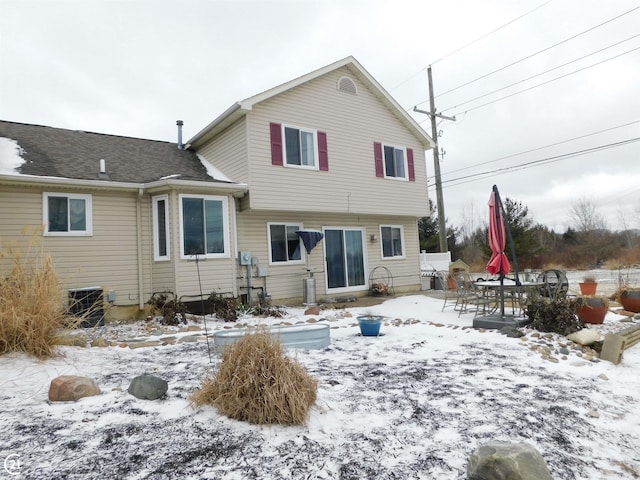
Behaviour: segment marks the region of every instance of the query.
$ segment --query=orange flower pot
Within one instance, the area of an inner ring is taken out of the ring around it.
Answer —
[[[620,302],[625,310],[631,312],[640,313],[640,291],[636,290],[624,290],[620,295]]]
[[[576,313],[578,317],[583,323],[596,324],[602,324],[608,311],[608,303],[603,298],[597,297],[582,297],[578,299],[578,303],[576,307]]]
[[[590,283],[579,283],[579,287],[582,294],[583,295],[595,295],[596,293],[597,287],[597,283],[593,282],[588,282]]]

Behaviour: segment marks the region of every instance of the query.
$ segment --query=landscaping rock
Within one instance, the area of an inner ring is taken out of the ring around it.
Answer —
[[[156,376],[144,374],[136,377],[130,382],[127,392],[139,399],[154,400],[160,398],[165,395],[168,389],[168,383],[164,380]]]
[[[67,375],[63,375],[53,379],[50,385],[48,396],[50,401],[76,401],[84,397],[97,395],[101,393],[100,388],[94,380],[83,376]]]
[[[109,343],[102,337],[98,337],[91,342],[91,346],[94,347],[102,347],[102,348],[110,346],[109,345]]]
[[[525,335],[523,332],[516,328],[511,326],[505,326],[501,328],[500,333],[505,335],[510,338],[519,338],[524,336]]]
[[[313,307],[307,308],[304,313],[304,315],[320,315],[321,311],[321,307],[319,306],[315,306]]]
[[[544,460],[538,451],[532,446],[526,443],[512,443],[495,441],[480,446],[470,455],[467,467],[467,480],[553,480],[549,470]]]
[[[592,344],[600,340],[600,335],[597,330],[593,329],[583,329],[567,336],[567,339],[584,346]]]

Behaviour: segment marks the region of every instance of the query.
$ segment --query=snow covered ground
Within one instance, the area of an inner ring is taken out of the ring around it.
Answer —
[[[194,332],[176,332],[169,344],[130,349],[134,337],[160,341],[169,337],[141,323],[124,326],[112,325],[86,333],[122,344],[104,348],[61,347],[61,357],[42,362],[20,354],[0,356],[0,478],[57,479],[114,478],[139,479],[465,479],[468,454],[488,440],[528,441],[542,453],[555,479],[638,479],[640,470],[640,344],[626,351],[621,365],[593,360],[558,336],[543,337],[529,330],[525,340],[508,338],[495,331],[472,330],[472,313],[459,316],[449,307],[441,313],[442,301],[422,294],[391,299],[375,307],[326,310],[316,320],[330,323],[332,344],[327,349],[290,351],[319,381],[318,400],[305,427],[257,426],[227,419],[209,407],[192,410],[187,397],[199,386],[203,376],[219,364],[215,353],[210,361],[207,341],[178,341],[183,338],[193,339]],[[94,377],[104,393],[72,403],[49,403],[47,397],[50,380],[65,373]],[[143,373],[152,373],[170,382],[167,397],[154,401],[139,400],[126,392],[132,378]],[[367,310],[388,317],[379,337],[361,337],[354,317]],[[248,324],[312,321],[301,309],[291,309],[285,319],[244,318]],[[618,327],[623,316],[609,313],[602,331]],[[226,327],[222,323],[207,321],[208,331]],[[543,359],[540,351],[550,349],[553,361]]]

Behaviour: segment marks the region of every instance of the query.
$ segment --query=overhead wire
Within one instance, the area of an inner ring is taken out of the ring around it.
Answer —
[[[481,76],[450,89],[437,95],[436,98],[439,98],[447,94],[476,82],[508,68],[538,55],[566,43],[594,30],[614,21],[635,11],[640,9],[640,5],[623,13],[581,32],[545,48],[506,65]],[[424,100],[420,104],[424,103],[428,100]]]
[[[508,159],[560,145],[590,137],[639,123],[640,123],[640,119],[593,132],[546,145],[533,148],[516,153],[504,156],[491,160],[486,161],[469,166],[460,168],[443,173],[443,175],[449,175],[458,172]],[[436,178],[434,176],[429,176],[428,179]]]
[[[499,168],[494,170],[486,171],[446,180],[442,180],[441,184],[446,188],[445,185],[454,182],[459,182],[448,186],[457,186],[479,180],[477,177],[484,177],[488,175],[499,175],[511,172],[548,164],[608,149],[622,146],[640,141],[640,137],[636,137],[630,139],[598,146],[554,156],[527,162],[513,166]],[[464,182],[460,182],[461,180],[467,180]]]
[[[455,54],[485,38],[508,26],[509,25],[526,16],[538,9],[546,5],[553,0],[548,0],[548,1],[519,16],[503,25],[472,41],[434,61],[431,65],[433,65]]]
[[[410,76],[400,83],[394,87],[390,89],[391,92],[395,90],[406,83],[425,71],[429,66],[439,62],[442,60],[451,56],[489,36],[507,26],[524,17],[528,15],[534,11],[548,4],[554,0],[549,0],[544,3],[525,13],[517,17],[503,25],[493,30],[488,33],[483,35],[459,48],[454,51],[447,54],[428,65],[424,67],[414,74]]]
[[[597,54],[614,47],[638,37],[640,37],[640,33],[632,36],[620,41],[567,62],[544,71],[497,89],[473,98],[458,104],[454,107],[445,108],[442,111],[450,110],[486,97],[510,88],[548,73]],[[571,73],[576,73],[582,70],[578,70]],[[562,76],[557,78],[563,78]],[[599,63],[593,64],[598,65]]]
[[[462,111],[457,111],[451,115],[454,116],[464,113],[468,113],[509,98],[548,84],[575,74],[602,64],[638,50],[640,50],[640,46],[622,53],[587,66],[541,83],[493,100]],[[459,105],[440,110],[444,112],[458,108]]]

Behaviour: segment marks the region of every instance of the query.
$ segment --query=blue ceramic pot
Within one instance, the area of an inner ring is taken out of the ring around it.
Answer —
[[[383,316],[368,316],[358,316],[357,318],[359,325],[362,336],[378,336],[379,334],[383,319]]]

